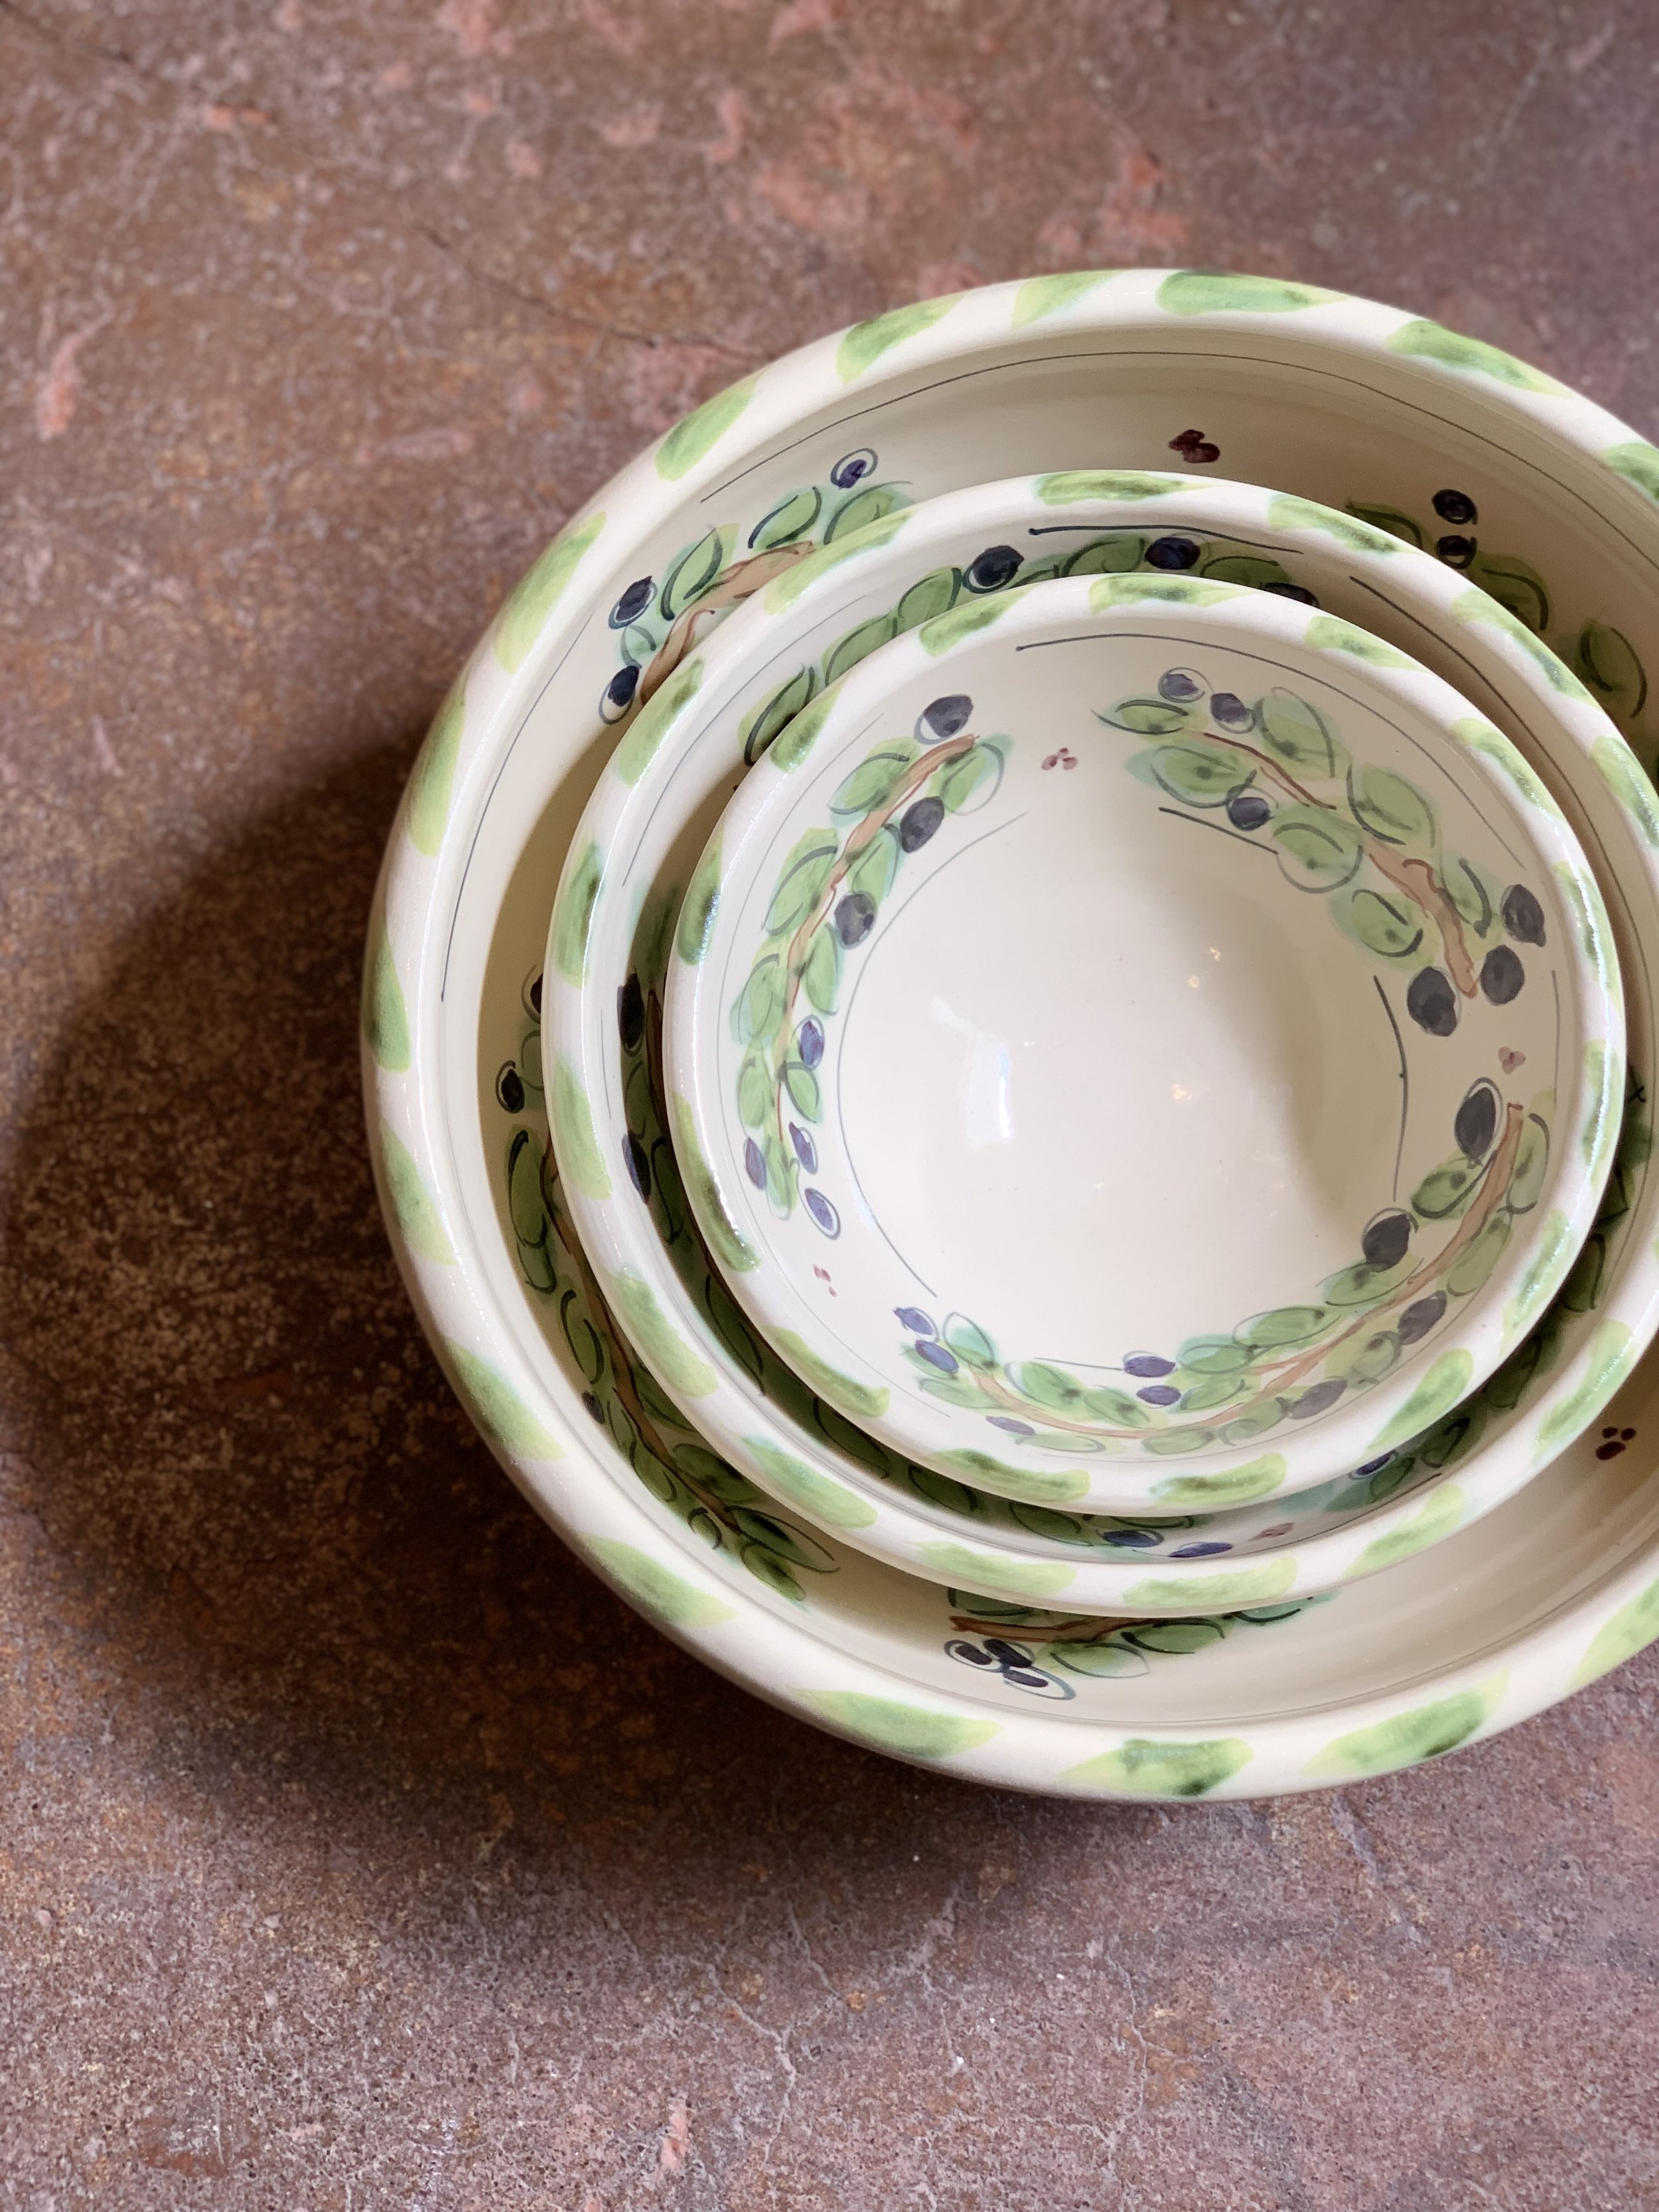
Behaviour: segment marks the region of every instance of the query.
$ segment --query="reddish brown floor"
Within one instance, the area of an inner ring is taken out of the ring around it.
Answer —
[[[999,1796],[885,1764],[792,1724],[701,1671],[604,1594],[507,1489],[445,1393],[393,1279],[362,1158],[354,1060],[355,968],[377,851],[421,726],[501,591],[571,507],[684,405],[770,353],[914,294],[1066,264],[1175,260],[1293,272],[1433,313],[1534,357],[1658,432],[1659,16],[1644,0],[0,0],[0,1035],[6,1271],[0,1279],[0,2205],[579,2212],[656,2204],[688,2212],[1460,2212],[1658,2205],[1659,1654],[1513,1735],[1415,1776],[1264,1808],[1095,1810]]]

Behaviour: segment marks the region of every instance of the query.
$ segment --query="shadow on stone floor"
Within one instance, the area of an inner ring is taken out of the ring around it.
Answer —
[[[831,1743],[720,1682],[621,1607],[520,1500],[476,1438],[425,1349],[391,1261],[367,1171],[356,1063],[356,990],[362,929],[406,754],[367,757],[258,820],[133,931],[103,986],[76,1011],[26,1108],[6,1210],[9,1261],[0,1338],[37,1510],[62,1574],[68,1623],[119,1678],[123,1701],[163,1765],[181,1761],[198,1778],[289,1778],[326,1798],[335,1816],[477,1821],[481,1802],[580,1822],[692,1804],[708,1849],[745,1849],[788,1773],[791,1822],[827,1808],[905,1857],[912,1823],[995,1798]]]

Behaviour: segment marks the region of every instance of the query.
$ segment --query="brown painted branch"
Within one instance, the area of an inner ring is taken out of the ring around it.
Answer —
[[[686,656],[700,634],[702,617],[734,607],[819,548],[814,541],[805,540],[750,557],[721,571],[706,593],[682,614],[641,673],[635,701],[635,711],[643,705]]]
[[[1434,869],[1425,860],[1404,854],[1356,819],[1353,823],[1369,858],[1382,874],[1434,921],[1441,936],[1452,981],[1462,997],[1473,997],[1478,986],[1477,973],[1465,939],[1463,920],[1445,892]],[[1205,738],[1252,760],[1298,804],[1338,815],[1341,811],[1332,803],[1316,799],[1269,755],[1251,744],[1206,729]]]
[[[580,1240],[566,1218],[559,1191],[556,1163],[550,1143],[544,1149],[541,1180],[542,1194],[555,1232],[566,1251],[586,1301],[592,1323],[608,1350],[616,1393],[644,1444],[734,1539],[742,1536],[727,1505],[678,1467],[672,1455],[672,1449],[641,1401],[633,1374],[634,1352],[619,1334]]]
[[[927,781],[940,765],[965,753],[979,740],[972,732],[964,732],[927,749],[907,771],[881,811],[868,813],[849,836],[811,909],[792,936],[785,955],[786,993],[780,1035],[783,1041],[774,1055],[772,1074],[775,1118],[779,1144],[787,1144],[781,1082],[782,1061],[793,1029],[793,1012],[811,938],[833,908],[836,895],[852,866],[918,788]]]
[[[1503,1132],[1491,1158],[1479,1195],[1461,1220],[1453,1237],[1437,1254],[1425,1259],[1381,1302],[1363,1310],[1342,1331],[1308,1349],[1297,1351],[1270,1370],[1252,1397],[1216,1411],[1234,1420],[1300,1381],[1363,1329],[1376,1328],[1380,1318],[1420,1297],[1450,1270],[1477,1238],[1506,1194],[1512,1179],[1524,1121],[1523,1109],[1513,1102],[1506,1109]],[[1003,1407],[1039,1425],[1077,1434],[1103,1436],[1131,1443],[1140,1439],[1145,1431],[1103,1428],[1099,1423],[1068,1419],[1018,1395],[1000,1375],[975,1370],[982,1391]]]

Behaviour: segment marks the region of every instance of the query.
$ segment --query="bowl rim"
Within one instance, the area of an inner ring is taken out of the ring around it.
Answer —
[[[905,1685],[840,1650],[831,1664],[853,1702],[828,1705],[790,1681],[783,1655],[809,1680],[826,1646],[797,1623],[776,1621],[757,1603],[732,1606],[704,1568],[672,1578],[696,1602],[642,1583],[605,1544],[629,1531],[662,1548],[664,1531],[609,1476],[579,1422],[512,1347],[486,1288],[454,1260],[438,1259],[407,1191],[391,1187],[380,1133],[387,1129],[441,1200],[448,1163],[426,1084],[435,1051],[429,985],[444,963],[432,906],[441,877],[465,866],[465,825],[494,768],[486,735],[521,717],[582,617],[580,595],[559,607],[565,587],[600,537],[613,563],[681,499],[733,480],[744,459],[839,400],[856,379],[871,396],[951,362],[966,374],[1040,318],[1077,339],[1170,338],[1203,325],[1270,349],[1285,342],[1284,315],[1302,319],[1293,349],[1398,367],[1453,416],[1524,419],[1562,458],[1607,471],[1606,518],[1650,567],[1659,570],[1652,502],[1659,498],[1659,453],[1606,410],[1496,353],[1377,304],[1259,280],[1157,270],[1033,279],[897,311],[801,349],[696,410],[578,513],[525,577],[481,641],[435,724],[392,831],[372,920],[366,972],[365,1075],[377,1176],[400,1267],[439,1356],[504,1465],[604,1578],[709,1662],[798,1715],[875,1747],[1016,1786],[1109,1796],[1164,1796],[1165,1790],[1062,1778],[1038,1753],[1044,1725],[1029,1716],[979,1735],[983,1705],[931,1690],[927,1698],[967,1724],[947,1750],[896,1734],[878,1710]],[[1431,1687],[1441,1705],[1474,1697],[1478,1711],[1449,1741],[1404,1734],[1364,1771],[1383,1771],[1514,1723],[1659,1634],[1658,1538],[1569,1595],[1543,1620],[1408,1685],[1342,1708],[1364,1726],[1411,1719]],[[1335,1777],[1307,1773],[1300,1726],[1273,1719],[1253,1724],[1261,1756],[1247,1778],[1213,1784],[1218,1796],[1315,1787]],[[1487,1697],[1481,1686],[1502,1658],[1509,1686]],[[1122,1729],[1100,1727],[1101,1749],[1124,1748]],[[604,501],[634,520],[610,531]]]

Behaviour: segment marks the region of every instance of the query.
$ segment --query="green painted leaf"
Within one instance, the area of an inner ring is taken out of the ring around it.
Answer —
[[[1140,568],[1148,541],[1145,532],[1119,532],[1092,540],[1066,556],[1050,568],[1050,573],[1068,575],[1111,574],[1126,574]],[[1038,580],[1038,571],[1027,571],[1025,581]]]
[[[1537,1113],[1528,1115],[1523,1127],[1505,1199],[1510,1212],[1519,1214],[1530,1210],[1541,1194],[1550,1150],[1549,1127]]]
[[[1188,576],[1149,574],[1103,575],[1090,591],[1091,611],[1099,613],[1115,607],[1159,602],[1200,606],[1218,604],[1240,595],[1241,586]]]
[[[1310,1343],[1328,1328],[1334,1316],[1322,1305],[1297,1304],[1267,1310],[1244,1322],[1234,1331],[1237,1340],[1253,1352]]]
[[[1595,880],[1565,860],[1558,862],[1552,872],[1577,926],[1582,946],[1596,975],[1600,986],[1611,998],[1620,988],[1611,949],[1611,926]]]
[[[1130,1609],[1179,1607],[1202,1612],[1220,1611],[1264,1603],[1285,1595],[1295,1584],[1298,1567],[1294,1558],[1285,1555],[1254,1566],[1212,1574],[1149,1577],[1133,1584],[1124,1594],[1123,1604]]]
[[[1450,733],[1457,743],[1492,761],[1528,805],[1558,817],[1560,811],[1550,794],[1507,738],[1490,723],[1479,717],[1462,717],[1450,725]]]
[[[598,1201],[611,1197],[611,1182],[595,1132],[589,1102],[575,1071],[562,1054],[556,1063],[552,1094],[549,1103],[551,1129],[560,1172],[580,1194]]]
[[[818,487],[808,487],[790,494],[776,504],[750,532],[748,545],[756,553],[775,550],[780,546],[794,543],[809,534],[817,523],[823,504],[823,494]]]
[[[1386,768],[1370,764],[1350,769],[1347,782],[1350,807],[1363,828],[1380,841],[1419,856],[1430,856],[1437,842],[1437,821],[1432,804],[1407,778]]]
[[[1097,714],[1097,719],[1107,726],[1146,737],[1169,738],[1200,732],[1206,717],[1203,702],[1170,702],[1158,696],[1126,697]],[[1238,756],[1219,744],[1194,734],[1194,743],[1200,749],[1216,752],[1237,766]]]
[[[1268,835],[1277,849],[1281,869],[1286,878],[1298,888],[1322,892],[1334,890],[1353,878],[1364,860],[1364,848],[1358,832],[1346,817],[1324,808],[1293,806],[1281,809],[1268,825]]]
[[[958,1449],[936,1455],[938,1464],[960,1475],[969,1486],[999,1497],[1029,1504],[1062,1504],[1085,1496],[1089,1487],[1087,1476],[1076,1469],[1039,1467],[1016,1468],[976,1449]]]
[[[1001,1593],[1017,1595],[1036,1601],[1060,1595],[1075,1579],[1076,1569],[1064,1564],[1024,1559],[951,1542],[923,1543],[917,1549],[916,1558],[935,1580],[964,1587],[977,1583],[993,1583]]]
[[[1351,501],[1347,503],[1347,514],[1420,550],[1425,546],[1423,530],[1413,519],[1399,511],[1388,507]]]
[[[551,943],[555,968],[564,979],[578,988],[586,981],[588,942],[603,872],[603,857],[599,843],[591,840],[562,883],[556,902]]]
[[[1462,1399],[1468,1389],[1474,1364],[1469,1351],[1459,1347],[1440,1356],[1371,1443],[1364,1456],[1369,1460],[1421,1433]]]
[[[961,571],[952,566],[934,569],[915,582],[902,597],[896,611],[896,629],[902,634],[946,613],[955,603],[961,589]]]
[[[862,622],[839,639],[824,656],[823,668],[826,679],[834,684],[871,654],[892,641],[898,632],[897,615],[890,611]]]
[[[1163,745],[1138,757],[1130,765],[1139,780],[1149,781],[1168,795],[1188,805],[1205,808],[1221,807],[1250,783],[1256,772],[1253,762],[1220,744],[1196,738],[1179,744]]]
[[[1453,1484],[1436,1487],[1417,1510],[1397,1526],[1370,1543],[1346,1571],[1346,1579],[1356,1579],[1376,1572],[1442,1540],[1460,1525],[1468,1507],[1467,1494]]]
[[[861,852],[847,873],[848,890],[863,891],[879,905],[890,888],[896,874],[901,851],[896,828],[890,823]]]
[[[1281,1454],[1269,1453],[1243,1466],[1223,1469],[1212,1474],[1166,1476],[1153,1485],[1152,1494],[1161,1506],[1178,1510],[1193,1509],[1202,1510],[1243,1504],[1273,1494],[1284,1482],[1287,1466]]]
[[[783,1071],[785,1086],[791,1102],[803,1119],[815,1123],[821,1118],[822,1104],[819,1085],[815,1073],[798,1060],[792,1059],[785,1061]]]
[[[1412,357],[1428,360],[1463,373],[1487,377],[1509,387],[1539,393],[1560,393],[1565,388],[1541,372],[1492,345],[1450,331],[1430,319],[1417,319],[1401,326],[1386,341],[1389,351]]]
[[[1565,1447],[1595,1419],[1632,1371],[1639,1348],[1626,1324],[1611,1318],[1600,1322],[1578,1355],[1577,1364],[1583,1370],[1583,1379],[1540,1422],[1534,1444],[1534,1459],[1538,1462]]]
[[[855,532],[844,534],[793,565],[765,586],[762,601],[769,613],[784,612],[823,577],[845,562],[890,543],[909,519],[904,509],[892,511]]]
[[[954,294],[904,306],[852,326],[842,335],[836,356],[836,373],[842,383],[850,383],[866,372],[885,352],[934,325],[963,295]]]
[[[908,495],[896,483],[865,484],[845,499],[824,530],[825,544],[831,544],[854,535],[909,504]]]
[[[1530,634],[1540,635],[1547,628],[1550,617],[1550,602],[1547,586],[1538,572],[1515,556],[1477,554],[1467,570],[1473,584],[1486,592]]]
[[[699,655],[680,664],[652,696],[629,725],[613,755],[611,766],[623,781],[630,787],[636,785],[657,752],[670,727],[702,685],[706,666]]]
[[[802,969],[802,987],[809,1003],[817,1012],[830,1014],[836,1010],[842,961],[841,940],[833,928],[821,927],[814,934],[811,948]]]
[[[983,1328],[968,1317],[959,1314],[951,1314],[945,1322],[942,1334],[945,1345],[961,1361],[971,1366],[987,1370],[994,1369],[998,1362],[995,1345]]]
[[[1656,807],[1655,793],[1630,747],[1616,735],[1604,734],[1596,739],[1592,749],[1592,762],[1605,783],[1640,830],[1643,839],[1651,848],[1659,848],[1659,808]]]
[[[832,830],[813,829],[802,835],[786,857],[768,908],[764,926],[768,936],[791,935],[816,906],[839,854],[839,840]]]
[[[733,1008],[731,1019],[735,1040],[744,1044],[766,1042],[775,1036],[783,1015],[787,1000],[787,978],[784,964],[775,953],[757,961]]]
[[[1648,687],[1644,668],[1630,641],[1621,632],[1593,619],[1583,626],[1577,643],[1577,662],[1586,684],[1610,713],[1626,723],[1637,718],[1645,702]]]
[[[808,703],[818,688],[817,669],[811,666],[800,669],[748,716],[740,726],[744,765],[751,765],[764,754],[783,727]]]
[[[1256,589],[1269,589],[1294,583],[1290,571],[1281,562],[1260,555],[1221,551],[1203,560],[1199,573],[1206,577]]]
[[[737,1608],[713,1593],[702,1589],[635,1546],[613,1539],[589,1538],[586,1548],[630,1600],[667,1625],[689,1631],[712,1627],[737,1616]]]
[[[1036,478],[1032,488],[1040,501],[1050,507],[1079,503],[1137,502],[1166,495],[1183,489],[1181,477],[1127,470],[1078,470],[1048,473]]]
[[[715,526],[678,554],[670,566],[659,589],[658,604],[665,620],[672,622],[705,595],[716,584],[730,557],[731,539],[729,532]]]
[[[821,1525],[842,1528],[866,1528],[878,1518],[875,1507],[846,1486],[822,1474],[765,1437],[745,1437],[745,1449],[765,1470],[768,1485],[779,1498],[796,1506]]]
[[[1015,296],[1010,326],[1017,330],[1060,310],[1120,273],[1115,270],[1102,270],[1062,272],[1031,278],[1021,284]]]
[[[362,1023],[366,1040],[375,1061],[390,1073],[404,1073],[410,1066],[410,1040],[405,1003],[387,935],[382,927],[365,968]]]
[[[459,1386],[480,1427],[513,1456],[550,1462],[563,1457],[563,1448],[537,1419],[503,1375],[483,1359],[453,1340],[444,1340],[444,1350],[458,1379]]]
[[[858,818],[884,808],[921,755],[921,746],[908,736],[890,739],[868,755],[840,782],[830,802],[831,813]]]
[[[1468,1739],[1487,1719],[1502,1693],[1506,1678],[1501,1675],[1487,1685],[1395,1715],[1383,1721],[1337,1737],[1306,1763],[1304,1771],[1312,1778],[1354,1778],[1381,1773],[1444,1754]]]
[[[966,601],[921,626],[915,634],[927,651],[936,658],[972,635],[987,629],[1000,619],[1011,603],[1011,597],[1004,593]]]
[[[1304,641],[1314,649],[1345,654],[1373,665],[1408,668],[1417,665],[1411,657],[1340,617],[1322,613],[1310,620],[1304,633]],[[1393,541],[1382,537],[1382,543],[1391,545]],[[1366,533],[1381,538],[1382,533]]]
[[[1351,550],[1389,555],[1397,550],[1398,532],[1377,526],[1361,518],[1359,510],[1348,514],[1292,495],[1276,494],[1271,499],[1268,514],[1269,526],[1275,530],[1317,531]]]
[[[550,615],[580,562],[602,532],[606,518],[602,512],[567,526],[550,544],[515,587],[498,616],[493,635],[493,648],[499,664],[509,672],[515,672],[526,659]]]
[[[1311,703],[1284,688],[1274,688],[1261,702],[1256,714],[1265,749],[1299,777],[1330,778],[1344,773],[1348,757],[1331,724]]]
[[[419,851],[429,856],[437,854],[447,823],[465,715],[465,672],[454,683],[436,715],[412,769],[408,787],[406,819],[410,839]]]
[[[732,1220],[712,1170],[701,1148],[690,1103],[678,1093],[673,1099],[675,1146],[678,1166],[705,1237],[726,1273],[751,1272],[758,1264],[758,1256]]]
[[[609,1277],[605,1286],[607,1299],[622,1319],[631,1338],[659,1380],[678,1395],[695,1398],[708,1395],[718,1387],[716,1372],[680,1334],[663,1310],[654,1291],[642,1278],[625,1271]]]
[[[1659,502],[1659,449],[1646,442],[1637,439],[1604,449],[1600,457],[1603,465],[1624,477],[1650,498]]]
[[[657,449],[655,465],[659,476],[670,481],[680,481],[701,461],[743,414],[752,398],[757,380],[752,376],[726,387],[684,417],[665,434]]]
[[[939,1760],[975,1749],[1000,1732],[1002,1723],[992,1719],[975,1719],[859,1692],[805,1690],[797,1693],[802,1702],[822,1715],[825,1720],[856,1740],[888,1753],[918,1760]]]
[[[1339,300],[1342,295],[1325,289],[1261,276],[1192,270],[1172,272],[1159,287],[1158,303],[1166,313],[1185,316],[1220,313],[1276,313],[1295,312]]]
[[[677,956],[687,966],[698,966],[708,951],[719,906],[722,865],[721,834],[718,826],[698,862],[679,914],[675,939]]]
[[[1058,1782],[1131,1798],[1195,1798],[1206,1796],[1231,1778],[1255,1755],[1244,1738],[1228,1738],[1178,1742],[1131,1737],[1116,1751],[1096,1756],[1065,1770],[1055,1778]]]
[[[436,1204],[426,1187],[412,1154],[388,1126],[381,1125],[380,1153],[386,1184],[395,1218],[406,1244],[416,1255],[435,1264],[453,1265],[455,1255]]]
[[[994,740],[977,743],[969,751],[955,758],[929,781],[928,792],[939,799],[949,812],[961,812],[968,807],[969,803],[993,778],[1000,781],[1005,755]]]
[[[873,1419],[886,1413],[890,1395],[885,1387],[865,1384],[846,1376],[816,1352],[796,1332],[779,1329],[771,1333],[774,1345],[793,1369],[818,1396],[854,1420]]]
[[[781,730],[770,746],[767,757],[772,768],[779,773],[792,774],[810,754],[839,697],[839,684],[831,684],[814,698]]]
[[[1659,1581],[1656,1581],[1612,1615],[1592,1640],[1572,1677],[1571,1687],[1577,1688],[1600,1678],[1659,1638]]]
[[[1375,957],[1390,961],[1419,963],[1425,934],[1421,911],[1395,893],[1382,894],[1363,885],[1337,897],[1331,910],[1346,933]]]

